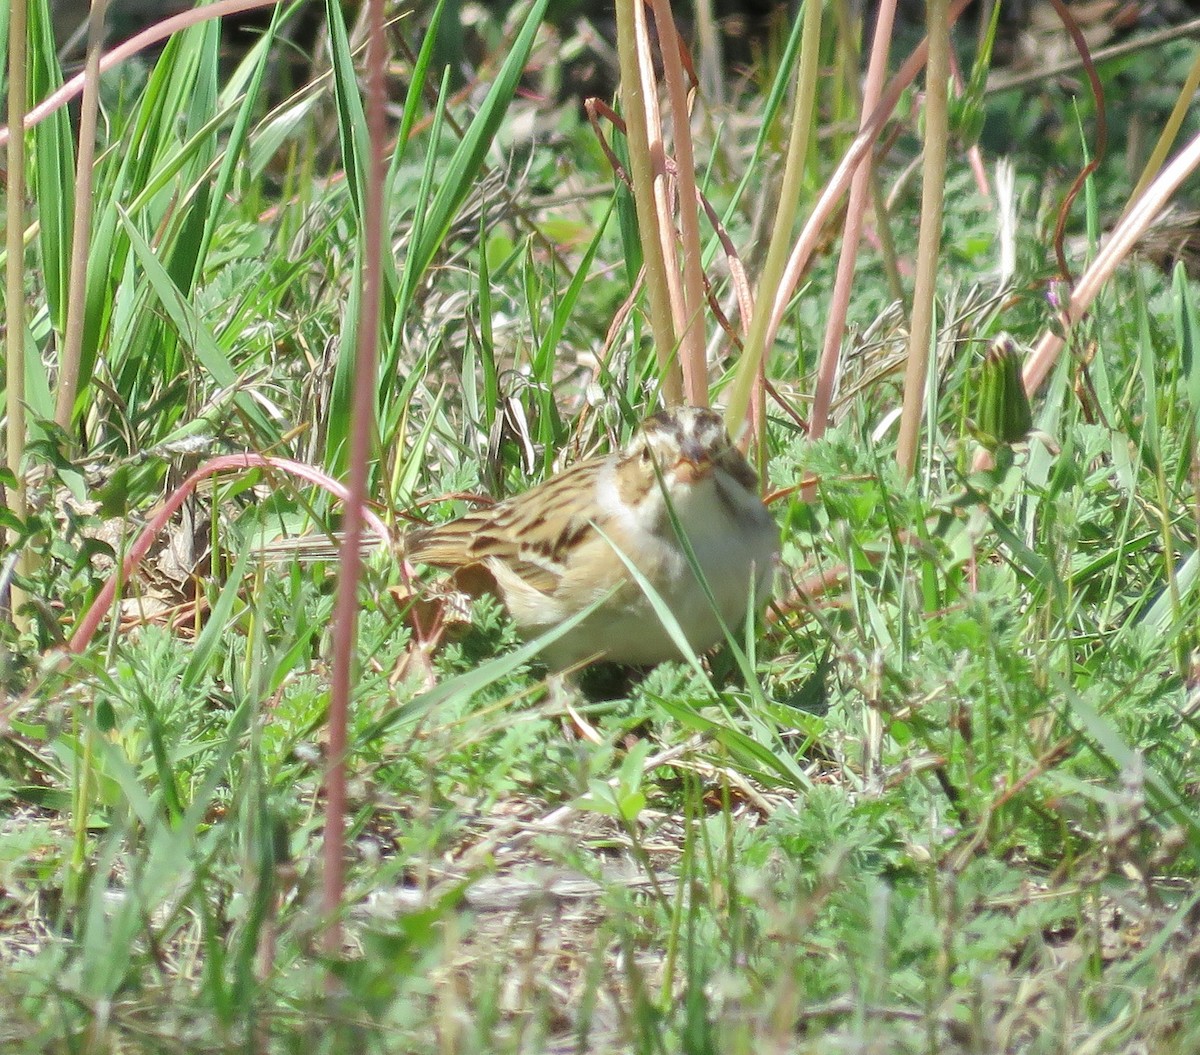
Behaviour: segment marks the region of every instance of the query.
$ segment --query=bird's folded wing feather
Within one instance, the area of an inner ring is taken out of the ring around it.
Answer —
[[[517,575],[531,588],[550,595],[556,590],[573,551],[595,534],[595,524],[584,514],[595,509],[591,501],[599,462],[586,462],[514,498],[440,526],[412,531],[404,537],[405,556],[414,562],[455,569],[498,562]]]

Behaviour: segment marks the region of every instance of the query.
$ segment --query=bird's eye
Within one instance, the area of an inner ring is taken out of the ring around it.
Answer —
[[[648,447],[643,447],[640,453],[640,457],[643,462],[648,462],[652,456]]]

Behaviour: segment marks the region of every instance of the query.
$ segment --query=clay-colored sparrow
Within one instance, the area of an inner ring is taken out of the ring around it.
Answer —
[[[670,609],[692,648],[699,653],[722,639],[720,619],[735,633],[744,620],[752,589],[757,610],[766,600],[779,544],[779,530],[760,498],[756,473],[732,443],[718,412],[684,405],[651,416],[621,452],[584,461],[524,493],[444,525],[410,531],[403,540],[404,555],[412,561],[455,570],[458,583],[469,592],[491,591],[499,595],[524,637],[536,637],[604,597],[598,609],[571,632],[550,644],[541,656],[551,668],[562,668],[595,657],[632,665],[649,665],[681,655],[617,550],[637,568]],[[668,511],[669,502],[716,602],[715,609],[695,575]]]

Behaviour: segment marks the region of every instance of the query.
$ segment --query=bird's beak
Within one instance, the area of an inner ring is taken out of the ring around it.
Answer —
[[[684,442],[680,452],[680,457],[674,468],[674,473],[677,480],[687,483],[694,483],[707,477],[712,472],[713,464],[710,452],[705,446],[694,441],[689,440]]]

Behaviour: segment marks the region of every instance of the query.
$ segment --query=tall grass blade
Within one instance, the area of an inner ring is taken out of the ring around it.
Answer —
[[[1196,423],[1200,416],[1200,313],[1197,309],[1194,288],[1189,283],[1184,263],[1177,263],[1172,274],[1172,305],[1176,336],[1180,352],[1184,386],[1191,406],[1192,418],[1189,430],[1192,437],[1196,436]]]
[[[343,5],[335,0],[327,0],[326,7],[329,46],[338,119],[337,127],[343,167],[350,196],[360,227],[365,214],[366,180],[370,147],[366,119],[343,12]]]
[[[196,266],[181,246],[196,250],[197,223],[192,207],[195,196],[165,191],[171,181],[164,168],[184,182],[195,181],[214,155],[216,127],[210,124],[216,96],[216,66],[219,55],[219,26],[210,21],[169,39],[130,115],[121,110],[111,116],[112,142],[96,164],[95,200],[98,205],[88,263],[86,303],[78,382],[77,414],[93,402],[90,383],[101,348],[107,352],[107,371],[131,418],[140,419],[143,399],[163,380],[180,372],[174,332],[153,313],[140,312],[127,232],[129,219],[137,219],[145,231],[161,232],[157,240],[160,265],[189,302]],[[147,188],[160,178],[162,193],[146,194]]]
[[[35,127],[32,136],[33,169],[30,190],[37,207],[38,235],[47,302],[55,332],[61,337],[65,329],[74,193],[74,149],[68,112],[64,107]],[[45,0],[29,0],[29,91],[31,100],[42,100],[62,85],[62,76],[55,50],[53,22]]]
[[[398,307],[401,316],[406,314],[417,285],[443,243],[455,215],[470,191],[481,164],[507,110],[525,66],[548,5],[548,0],[534,0],[520,31],[511,46],[507,56],[479,110],[465,131],[463,138],[440,178],[436,194],[427,212],[422,237],[411,245],[405,265]]]
[[[226,197],[234,183],[234,177],[243,163],[243,151],[246,147],[261,91],[272,61],[279,61],[271,52],[280,27],[288,16],[299,10],[299,3],[293,3],[285,15],[282,6],[277,7],[266,30],[256,43],[246,61],[252,71],[239,104],[233,126],[224,145],[222,160],[215,179],[206,190],[207,208],[203,229],[197,241],[194,278],[199,279],[220,219],[227,209]],[[235,97],[241,79],[234,77],[221,93],[224,98]]]
[[[154,293],[178,335],[184,337],[200,362],[219,386],[235,391],[234,401],[256,429],[262,442],[268,445],[278,438],[278,430],[255,401],[241,388],[241,380],[229,359],[221,349],[207,325],[197,314],[193,305],[173,281],[148,244],[127,216],[121,211],[120,216],[127,237]]]

